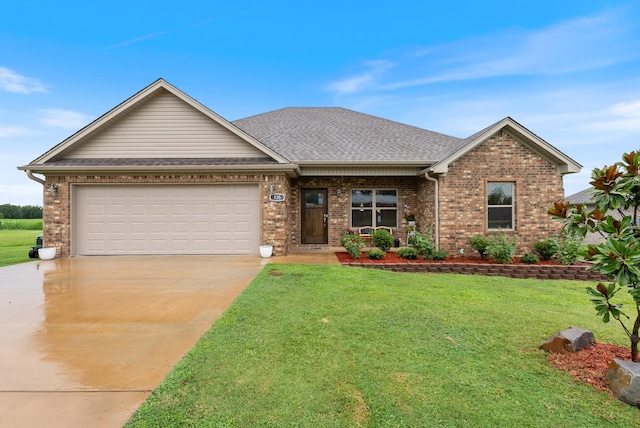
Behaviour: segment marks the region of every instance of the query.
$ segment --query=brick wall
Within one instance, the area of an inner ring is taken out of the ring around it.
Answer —
[[[285,255],[289,248],[290,226],[288,221],[290,202],[269,202],[269,185],[274,184],[274,192],[287,194],[290,185],[288,179],[283,175],[229,175],[185,174],[151,174],[149,175],[94,175],[72,176],[47,176],[45,187],[51,184],[56,184],[58,188],[56,196],[48,196],[45,191],[43,202],[43,238],[46,246],[56,246],[58,256],[65,257],[70,256],[71,236],[71,184],[89,183],[102,184],[154,184],[221,183],[225,182],[234,183],[258,183],[261,191],[261,236],[260,243],[274,245],[274,255]]]
[[[556,222],[552,222],[546,211],[554,202],[563,198],[563,189],[562,178],[555,166],[546,161],[503,129],[482,144],[451,164],[446,175],[439,178],[440,214],[440,247],[451,252],[463,247],[467,251],[473,251],[468,244],[468,239],[473,236],[490,234],[487,228],[486,187],[489,181],[510,181],[515,183],[515,230],[507,233],[512,237],[517,237],[517,255],[533,251],[532,247],[534,242],[556,234],[561,226]]]
[[[301,243],[301,188],[328,188],[328,239],[330,247],[340,247],[339,238],[344,230],[350,228],[350,195],[352,189],[396,189],[398,193],[398,228],[394,232],[394,237],[400,237],[406,246],[406,223],[404,219],[403,204],[408,204],[411,210],[415,210],[416,214],[420,211],[417,194],[418,184],[419,179],[414,177],[315,177],[311,178],[301,178],[292,180],[290,218],[290,239],[292,246],[305,247]],[[432,205],[427,211],[433,211]],[[342,191],[338,197],[338,189]],[[309,245],[314,248],[319,245]]]

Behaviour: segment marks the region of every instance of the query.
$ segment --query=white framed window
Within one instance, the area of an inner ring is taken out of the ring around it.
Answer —
[[[355,228],[369,226],[375,227],[380,226],[397,227],[398,201],[397,190],[393,189],[355,189],[351,191],[351,227]]]
[[[515,210],[514,197],[515,183],[511,182],[487,182],[487,228],[490,230],[514,230],[514,217]]]

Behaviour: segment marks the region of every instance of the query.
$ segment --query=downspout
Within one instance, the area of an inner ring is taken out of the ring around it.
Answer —
[[[430,176],[428,172],[425,173],[425,178],[430,181],[434,182],[434,194],[435,216],[435,233],[434,240],[435,238],[436,249],[439,249],[439,190],[439,184],[437,179]]]
[[[45,185],[45,181],[42,179],[38,177],[34,176],[31,170],[25,170],[26,173],[29,178],[43,185],[43,186]]]

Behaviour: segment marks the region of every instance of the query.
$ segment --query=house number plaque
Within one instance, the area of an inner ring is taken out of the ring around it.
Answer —
[[[285,195],[281,193],[272,193],[274,194],[270,194],[269,197],[270,201],[275,202],[281,202],[285,201]]]

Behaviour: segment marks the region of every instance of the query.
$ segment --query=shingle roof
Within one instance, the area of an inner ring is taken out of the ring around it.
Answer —
[[[286,158],[292,162],[324,161],[339,162],[355,161],[360,162],[375,161],[421,162],[428,166],[465,144],[465,140],[377,117],[342,108],[330,107],[313,107],[309,108],[289,107],[238,120],[231,122],[236,126]]]
[[[566,197],[565,199],[566,201],[571,203],[572,204],[593,204],[595,203],[591,199],[593,195],[586,192],[591,189],[586,189]]]

